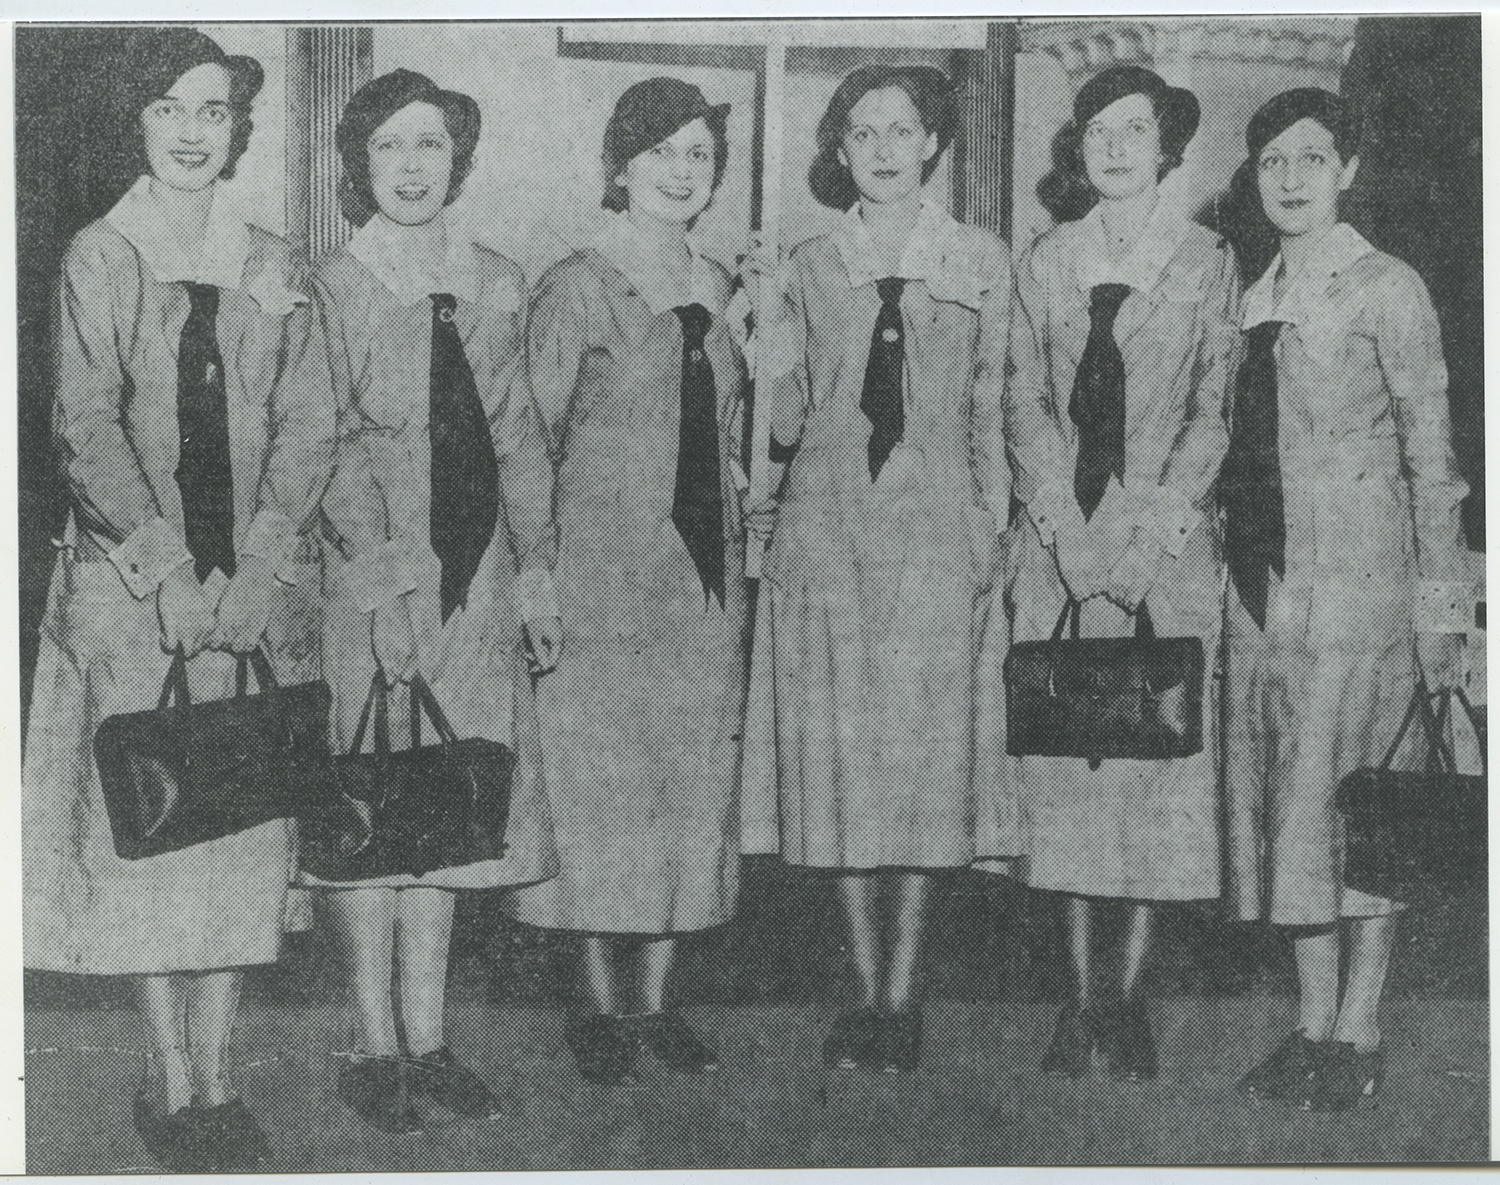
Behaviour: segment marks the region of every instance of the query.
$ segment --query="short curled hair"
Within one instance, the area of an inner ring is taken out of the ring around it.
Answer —
[[[429,77],[399,68],[365,84],[350,98],[338,125],[335,139],[343,167],[338,196],[343,216],[354,226],[364,226],[379,209],[371,182],[368,140],[389,118],[414,103],[427,103],[439,109],[455,150],[445,206],[457,199],[471,170],[482,124],[478,103],[468,95],[439,88]]]
[[[727,123],[729,104],[709,104],[698,87],[674,77],[660,76],[633,85],[620,96],[603,135],[602,158],[605,185],[601,206],[617,214],[629,209],[629,191],[617,180],[633,158],[659,145],[696,120],[702,119],[710,133],[714,147],[713,190],[717,191],[727,167],[728,153]]]
[[[257,59],[242,55],[228,55],[210,38],[192,29],[170,27],[128,30],[119,45],[111,68],[115,81],[112,108],[117,121],[124,168],[135,175],[150,172],[143,115],[151,104],[166,96],[185,74],[206,63],[224,68],[229,80],[228,106],[231,119],[231,132],[226,163],[218,178],[228,180],[235,176],[237,164],[247,149],[253,129],[253,104],[263,85],[264,71]]]
[[[1199,107],[1195,96],[1184,88],[1170,87],[1155,73],[1140,67],[1125,66],[1104,71],[1082,87],[1074,103],[1074,118],[1057,133],[1051,145],[1052,164],[1049,173],[1037,184],[1036,195],[1055,221],[1071,221],[1084,216],[1098,202],[1098,194],[1089,179],[1083,153],[1083,142],[1086,125],[1100,111],[1130,94],[1142,94],[1150,101],[1159,129],[1161,161],[1156,172],[1158,182],[1182,164],[1186,148],[1199,126]]]
[[[817,151],[809,172],[809,187],[820,204],[846,211],[859,199],[859,191],[849,168],[838,159],[854,106],[869,92],[895,86],[907,94],[916,109],[924,131],[937,136],[937,149],[923,165],[921,180],[925,183],[936,169],[944,152],[958,132],[960,121],[958,101],[952,81],[937,67],[872,64],[858,67],[841,82],[819,122],[816,134]]]

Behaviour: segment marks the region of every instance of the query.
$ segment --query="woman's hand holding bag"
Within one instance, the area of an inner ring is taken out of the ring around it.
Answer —
[[[379,606],[373,611],[371,625],[373,654],[389,685],[408,682],[417,668],[418,651],[416,631],[413,623],[409,596],[400,596]]]
[[[163,579],[157,594],[162,649],[168,653],[174,653],[180,649],[185,657],[193,657],[207,647],[214,637],[216,622],[214,610],[196,577],[191,562],[186,562]]]
[[[1435,692],[1446,690],[1460,686],[1462,681],[1462,667],[1463,635],[1447,633],[1432,633],[1419,631],[1416,635],[1416,656],[1425,686]]]
[[[218,602],[217,626],[209,645],[239,654],[247,654],[257,647],[268,626],[278,588],[275,572],[269,560],[256,556],[246,556],[238,561],[235,574]]]
[[[1104,591],[1107,576],[1102,567],[1102,559],[1094,534],[1080,517],[1078,522],[1059,525],[1054,535],[1054,552],[1059,574],[1071,597],[1080,602],[1091,598]]]
[[[1163,554],[1159,542],[1148,534],[1138,530],[1110,574],[1104,592],[1111,601],[1126,611],[1134,611],[1144,600],[1156,583]]]

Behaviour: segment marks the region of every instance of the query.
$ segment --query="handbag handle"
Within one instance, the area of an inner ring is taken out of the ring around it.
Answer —
[[[374,752],[377,757],[388,757],[390,753],[390,740],[388,694],[383,670],[378,667],[372,679],[370,691],[364,704],[349,751],[350,755],[358,755],[362,750],[366,733],[370,724],[373,710],[374,724]]]
[[[1069,640],[1079,640],[1080,634],[1081,602],[1069,595],[1066,600],[1052,632],[1050,640],[1054,642],[1061,640],[1065,629],[1069,629]],[[1133,613],[1135,620],[1134,636],[1138,639],[1155,640],[1156,636],[1153,623],[1144,600]]]
[[[277,688],[278,684],[269,660],[261,648],[259,645],[249,653],[237,655],[236,676],[236,698],[243,698],[247,694],[248,670],[253,668],[260,690],[265,691]]]
[[[1382,772],[1389,771],[1415,720],[1420,720],[1428,742],[1428,750],[1426,762],[1428,769],[1441,771],[1445,762],[1450,770],[1456,768],[1456,761],[1441,739],[1441,720],[1433,715],[1430,701],[1432,697],[1425,684],[1419,680],[1400,726],[1379,767]]]
[[[173,704],[174,700],[178,706],[191,706],[191,698],[186,673],[186,660],[184,648],[179,644],[175,649],[164,682],[157,707],[158,712],[164,710]]]
[[[1488,771],[1487,750],[1487,722],[1482,718],[1461,687],[1453,687],[1450,694],[1457,699],[1475,733],[1483,772],[1487,778]]]
[[[457,744],[458,738],[425,678],[418,672],[411,678],[411,720],[412,742],[414,748],[420,745],[422,713],[424,709],[438,733],[440,742],[445,745]]]

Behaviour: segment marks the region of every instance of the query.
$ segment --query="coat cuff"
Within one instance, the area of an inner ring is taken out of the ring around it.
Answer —
[[[1418,582],[1415,599],[1414,624],[1418,632],[1436,634],[1460,634],[1469,632],[1474,626],[1474,598],[1472,585],[1466,581],[1423,580]]]
[[[557,590],[552,573],[544,568],[533,568],[520,571],[515,584],[515,601],[518,613],[523,621],[528,623],[551,618],[560,618],[561,614]]]
[[[133,596],[142,599],[154,592],[168,575],[194,558],[178,530],[163,517],[157,517],[137,528],[107,556],[116,568]]]
[[[392,540],[351,557],[343,579],[344,587],[349,590],[358,609],[363,612],[372,612],[415,590],[418,586],[410,545],[404,540]]]
[[[295,585],[296,579],[291,560],[298,546],[298,538],[294,524],[289,517],[271,508],[262,508],[252,521],[239,548],[239,556],[246,558],[258,558],[267,561],[282,584]]]
[[[1142,509],[1140,525],[1143,531],[1159,540],[1163,552],[1174,558],[1180,558],[1201,514],[1181,491],[1169,486],[1158,486],[1151,491]]]
[[[1057,530],[1066,523],[1082,517],[1082,513],[1071,490],[1059,483],[1049,482],[1041,485],[1026,507],[1043,545],[1050,546],[1054,541]]]

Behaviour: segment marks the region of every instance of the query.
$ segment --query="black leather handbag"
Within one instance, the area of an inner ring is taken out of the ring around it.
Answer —
[[[235,697],[192,705],[181,648],[173,658],[156,709],[107,717],[95,733],[94,748],[116,851],[122,858],[137,859],[175,851],[230,835],[275,819],[293,817],[313,809],[333,785],[327,734],[331,695],[326,683],[319,681],[278,688],[268,661],[259,650],[239,660]],[[255,671],[261,693],[247,695],[247,665]]]
[[[1475,732],[1481,755],[1486,752],[1486,722],[1461,690],[1431,693],[1419,685],[1392,744],[1378,767],[1362,767],[1344,777],[1334,799],[1345,823],[1344,876],[1346,885],[1394,901],[1419,902],[1481,890],[1487,883],[1487,776],[1458,774],[1453,753],[1445,738],[1451,717],[1451,704],[1457,699]],[[1391,769],[1414,721],[1421,721],[1428,745],[1423,769],[1416,772]]]
[[[415,875],[504,857],[515,756],[507,746],[487,739],[458,739],[425,679],[419,673],[411,681],[412,749],[391,752],[388,694],[384,674],[376,672],[348,755],[335,760],[338,803],[319,818],[306,821],[301,832],[300,861],[303,870],[324,881],[349,882],[406,874]],[[425,746],[420,743],[424,710],[438,733],[438,744]],[[373,753],[361,752],[373,719]]]
[[[1160,759],[1191,756],[1202,751],[1202,692],[1205,658],[1200,638],[1156,638],[1148,611],[1143,604],[1136,613],[1134,638],[1079,638],[1080,603],[1070,599],[1064,606],[1049,640],[1013,644],[1005,661],[1008,751],[1011,755],[1085,758],[1095,767],[1105,758]]]

